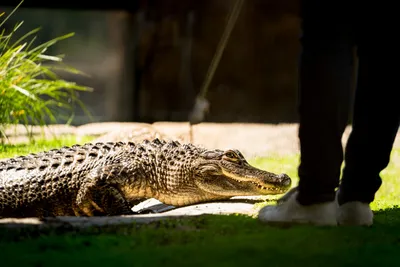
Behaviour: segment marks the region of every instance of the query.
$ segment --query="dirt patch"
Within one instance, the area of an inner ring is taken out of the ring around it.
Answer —
[[[74,134],[78,136],[91,135],[99,138],[94,141],[132,141],[137,142],[147,139],[157,138],[164,139],[172,139],[184,142],[189,142],[209,148],[218,148],[222,149],[235,148],[241,150],[243,154],[247,157],[261,156],[270,154],[279,155],[283,155],[299,153],[299,146],[297,133],[298,129],[298,124],[267,124],[245,123],[202,123],[192,126],[192,141],[190,138],[190,127],[189,123],[183,122],[156,122],[152,124],[142,123],[105,122],[103,123],[91,123],[77,127],[61,125],[53,125],[47,128],[31,127],[36,137],[41,135],[47,138],[58,136],[65,134]],[[10,137],[10,141],[14,143],[26,142],[27,138],[25,134],[25,130],[22,126],[18,126],[7,131]],[[352,127],[347,127],[342,140],[345,145]],[[398,134],[395,142],[394,147],[400,147],[400,134]]]

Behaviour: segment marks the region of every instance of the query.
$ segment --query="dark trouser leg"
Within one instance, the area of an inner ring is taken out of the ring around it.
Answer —
[[[359,201],[367,203],[373,202],[376,191],[381,187],[380,172],[388,165],[394,140],[399,127],[400,117],[400,91],[398,85],[398,63],[400,59],[398,49],[399,42],[395,40],[395,30],[387,35],[380,36],[375,34],[371,34],[371,27],[366,27],[366,33],[364,38],[362,37],[359,46],[359,67],[358,84],[355,97],[354,109],[353,128],[346,147],[345,166],[338,199],[340,204],[351,201]],[[376,25],[380,29],[386,29],[392,24],[388,23],[380,27]],[[375,39],[372,43],[370,37]],[[394,40],[386,40],[390,37]]]
[[[335,200],[335,189],[338,185],[340,176],[340,170],[343,159],[343,150],[341,142],[342,135],[348,121],[348,112],[351,95],[351,87],[353,68],[353,43],[352,32],[350,23],[351,19],[348,8],[339,1],[305,1],[302,4],[303,31],[300,70],[299,112],[300,118],[299,136],[301,155],[301,161],[298,171],[299,176],[298,199],[299,203],[303,205],[313,204]]]

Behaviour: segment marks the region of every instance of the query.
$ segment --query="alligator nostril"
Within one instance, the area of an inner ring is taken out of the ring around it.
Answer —
[[[287,174],[283,173],[281,174],[279,174],[278,177],[281,181],[284,186],[290,186],[291,184],[291,179]]]

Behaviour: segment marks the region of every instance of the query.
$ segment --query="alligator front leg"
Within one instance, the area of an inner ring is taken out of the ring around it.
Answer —
[[[91,172],[82,184],[77,194],[76,203],[80,212],[87,216],[110,216],[135,214],[131,208],[134,204],[128,202],[116,187],[121,179],[120,175],[124,175],[121,171],[121,165],[114,166],[102,167]]]

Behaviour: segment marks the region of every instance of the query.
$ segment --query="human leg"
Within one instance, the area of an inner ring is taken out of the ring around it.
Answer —
[[[345,157],[345,166],[338,196],[338,201],[340,206],[338,218],[339,224],[371,225],[373,217],[369,207],[382,183],[380,172],[386,168],[390,160],[390,156],[395,138],[398,131],[400,120],[400,110],[398,103],[400,96],[400,90],[395,87],[397,80],[397,69],[392,66],[397,63],[400,58],[397,51],[399,42],[392,37],[394,33],[389,31],[389,35],[371,35],[372,26],[366,23],[366,19],[358,40],[359,58],[359,70],[357,90],[355,96],[353,126],[346,148]],[[373,25],[381,29],[390,29],[392,24],[381,19]],[[371,36],[375,38],[373,43],[370,38]]]
[[[300,120],[299,135],[301,155],[301,162],[298,170],[300,181],[296,192],[290,196],[286,202],[274,207],[266,207],[260,211],[259,220],[266,222],[306,222],[320,224],[336,224],[335,188],[338,186],[341,166],[343,158],[343,151],[341,143],[341,138],[347,123],[351,91],[351,81],[353,69],[353,38],[350,11],[339,1],[313,1],[302,1],[303,35],[301,39],[302,49],[299,78],[299,110]]]

